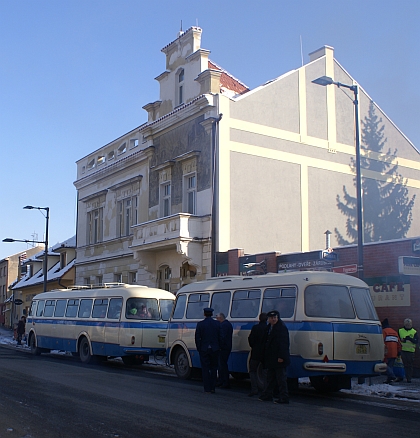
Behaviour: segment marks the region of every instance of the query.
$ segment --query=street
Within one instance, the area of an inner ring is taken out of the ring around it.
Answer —
[[[108,362],[88,366],[82,365],[77,358],[48,356],[35,357],[15,350],[0,347],[1,396],[0,401],[0,437],[48,438],[53,437],[180,437],[253,437],[257,436],[274,437],[369,437],[385,433],[407,437],[418,437],[420,404],[394,400],[376,400],[339,394],[324,396],[309,390],[293,394],[290,405],[277,405],[247,397],[249,383],[232,381],[232,390],[219,390],[214,394],[204,394],[200,380],[181,381],[170,372],[157,372],[157,367],[127,369],[119,362]]]

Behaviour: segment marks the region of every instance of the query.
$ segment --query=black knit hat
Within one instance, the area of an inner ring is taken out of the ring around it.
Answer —
[[[391,327],[389,325],[389,322],[387,318],[385,318],[382,322],[382,327],[385,328]]]

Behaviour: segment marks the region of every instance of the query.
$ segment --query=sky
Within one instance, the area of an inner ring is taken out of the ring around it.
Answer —
[[[420,150],[420,33],[418,25],[420,2],[416,0],[399,2],[392,0],[300,0],[184,1],[162,0],[155,2],[131,0],[0,0],[0,133],[2,212],[0,216],[0,260],[27,248],[25,243],[2,243],[3,238],[44,241],[46,221],[41,211],[22,209],[27,205],[50,208],[49,233],[50,247],[76,234],[76,161],[147,121],[147,112],[141,107],[159,99],[159,83],[153,79],[165,70],[165,56],[160,50],[176,38],[182,22],[183,31],[197,25],[203,29],[201,47],[210,50],[210,58],[252,89],[293,69],[309,61],[309,53],[325,45],[334,47],[335,57],[416,147]]]

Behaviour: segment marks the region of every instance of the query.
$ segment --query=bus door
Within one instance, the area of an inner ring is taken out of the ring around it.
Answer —
[[[146,348],[155,349],[159,348],[164,349],[165,342],[166,326],[163,326],[160,321],[160,315],[158,306],[158,302],[156,298],[146,298],[141,300],[140,305],[137,313],[142,320],[142,347]]]
[[[106,346],[106,354],[109,356],[114,356],[118,355],[119,351],[120,341],[120,324],[122,305],[123,301],[122,298],[109,298],[109,304],[107,314],[107,321],[105,322],[104,335],[104,342]]]

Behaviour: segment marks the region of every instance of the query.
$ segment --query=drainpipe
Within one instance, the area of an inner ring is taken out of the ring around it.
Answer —
[[[216,230],[217,224],[217,218],[218,210],[217,212],[218,200],[218,186],[217,182],[218,178],[218,168],[217,170],[218,154],[217,141],[218,127],[219,123],[222,118],[223,114],[220,113],[218,118],[213,121],[212,128],[212,180],[213,190],[212,208],[211,227],[211,276],[214,277],[216,276],[216,250],[217,234]]]

